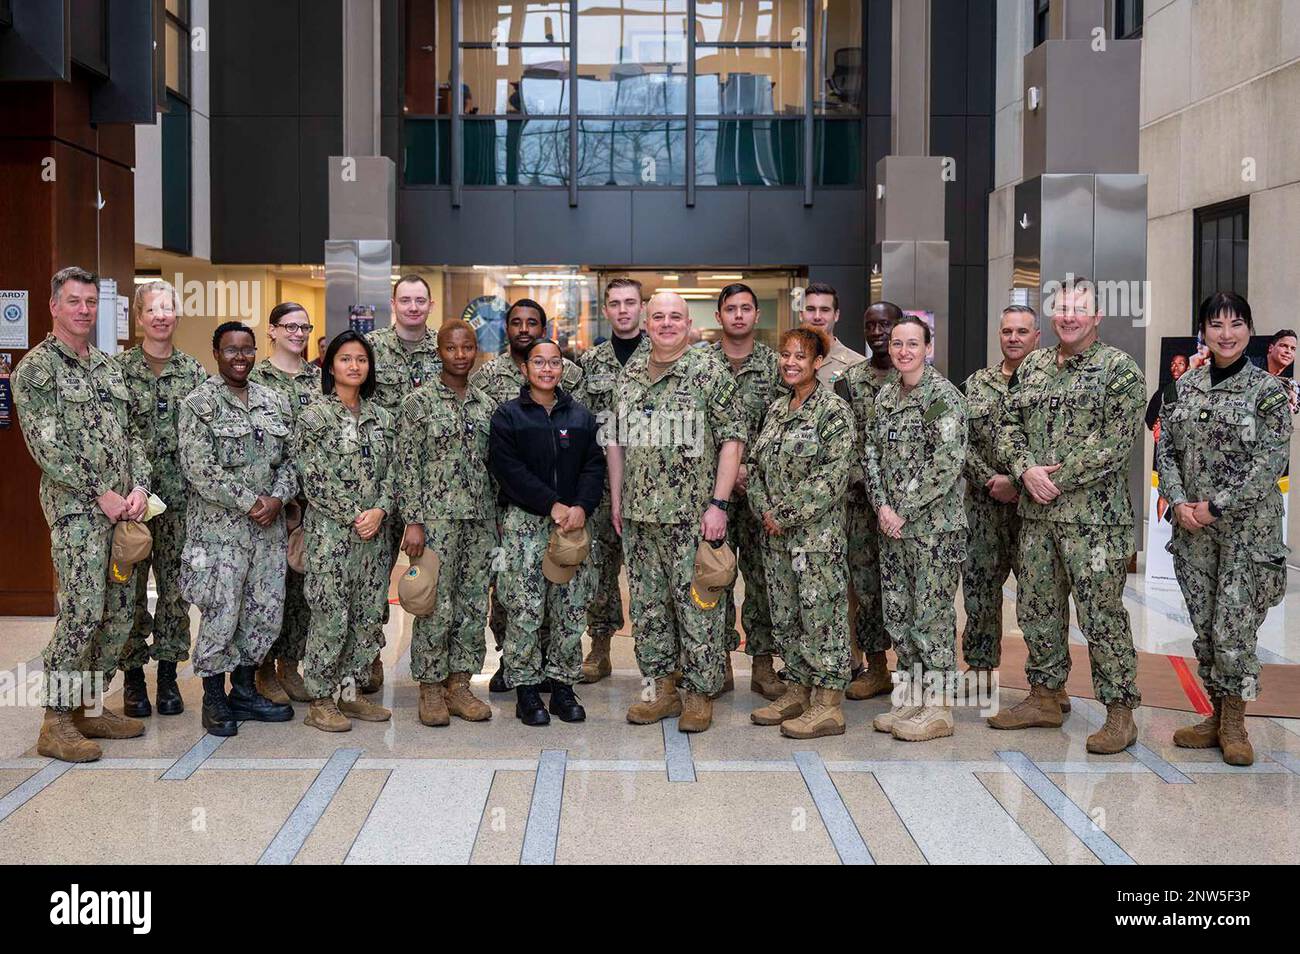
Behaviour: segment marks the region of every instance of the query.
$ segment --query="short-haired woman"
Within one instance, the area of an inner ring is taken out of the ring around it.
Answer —
[[[843,695],[850,678],[850,653],[847,610],[848,575],[846,558],[845,499],[854,453],[854,417],[850,406],[827,385],[819,384],[817,374],[830,353],[832,343],[826,332],[804,325],[784,332],[779,343],[778,367],[782,382],[791,390],[769,405],[762,430],[748,454],[748,503],[766,531],[764,566],[775,636],[788,679],[784,695],[750,714],[755,725],[780,725],[782,734],[797,740],[844,734]]]
[[[966,548],[967,526],[960,481],[965,460],[967,436],[966,403],[960,391],[925,361],[933,340],[929,326],[917,316],[905,315],[890,331],[889,353],[897,374],[880,389],[864,447],[867,493],[879,520],[882,588],[885,624],[898,656],[898,672],[912,683],[910,704],[898,705],[873,719],[873,728],[905,741],[924,741],[953,735],[953,719],[946,692],[942,703],[930,706],[931,692],[946,686],[926,686],[931,673],[946,681],[955,670],[955,596]]]
[[[1213,703],[1213,713],[1199,724],[1178,729],[1173,738],[1178,747],[1220,749],[1227,764],[1250,765],[1255,760],[1244,722],[1245,706],[1258,692],[1260,667],[1256,652],[1257,635],[1268,609],[1284,599],[1289,549],[1282,543],[1283,501],[1277,485],[1286,468],[1292,427],[1286,388],[1279,379],[1251,363],[1245,354],[1254,328],[1250,306],[1243,297],[1230,293],[1217,293],[1204,300],[1199,311],[1200,331],[1212,360],[1182,375],[1164,398],[1156,457],[1160,488],[1174,518],[1173,536],[1166,548],[1173,555],[1175,572],[1192,620],[1200,677]]]
[[[308,504],[304,516],[306,578],[304,591],[311,608],[305,658],[304,684],[312,699],[306,723],[324,731],[339,732],[351,729],[351,718],[379,722],[390,719],[391,711],[366,699],[358,691],[380,646],[391,562],[384,523],[393,506],[391,467],[394,453],[393,417],[372,398],[376,385],[373,353],[370,343],[358,332],[348,330],[335,337],[325,353],[321,378],[323,397],[310,404],[297,420],[292,451]]]

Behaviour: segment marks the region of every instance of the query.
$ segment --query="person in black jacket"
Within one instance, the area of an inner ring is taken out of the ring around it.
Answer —
[[[489,468],[500,488],[501,543],[505,566],[499,569],[497,588],[508,616],[503,652],[508,679],[517,689],[516,715],[527,725],[546,725],[550,720],[539,693],[544,678],[551,681],[550,712],[566,722],[582,721],[586,716],[571,687],[581,679],[581,638],[596,579],[593,561],[582,557],[580,538],[586,536],[586,520],[596,510],[604,490],[605,462],[598,440],[595,416],[560,387],[565,362],[556,342],[538,338],[525,352],[526,384],[520,388],[519,397],[501,405],[490,420]],[[544,653],[539,632],[544,618],[549,622],[550,637]]]

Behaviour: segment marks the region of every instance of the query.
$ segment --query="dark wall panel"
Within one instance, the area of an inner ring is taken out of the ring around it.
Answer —
[[[210,4],[209,48],[212,56],[210,103],[213,118],[225,115],[295,116],[299,110],[299,4],[291,0],[276,2],[261,0],[223,0]],[[312,50],[312,57],[328,56],[326,51]]]
[[[632,193],[632,254],[634,263],[650,265],[717,264],[745,264],[751,261],[747,244],[749,229],[749,196],[746,191],[698,191],[696,206],[688,209],[679,190],[666,190],[661,192],[640,191]]]
[[[214,116],[211,121],[211,192],[217,199],[212,202],[212,261],[218,263],[288,263],[298,261],[300,250],[300,193],[299,120],[295,117],[237,116]]]
[[[932,0],[931,13],[931,116],[965,114],[968,109],[966,84],[968,69],[967,16],[968,0]]]
[[[298,24],[299,60],[299,113],[305,116],[313,115],[340,116],[342,109],[342,0],[310,0],[302,4]]]
[[[510,190],[464,190],[461,208],[451,208],[448,192],[444,190],[406,189],[398,192],[398,237],[402,260],[409,263],[458,265],[515,263],[515,193]]]
[[[582,194],[577,208],[569,207],[567,191],[521,190],[515,194],[515,253],[519,264],[580,264],[587,263],[618,264],[632,262],[632,193],[624,191],[596,191]]]
[[[754,190],[749,193],[749,261],[754,264],[779,264],[800,265],[811,261],[835,265],[859,265],[866,260],[867,250],[864,217],[865,195],[858,191],[817,192],[813,207],[804,207],[802,193],[790,190]]]
[[[889,117],[891,110],[891,37],[892,5],[891,0],[866,0],[867,40],[866,79],[867,87],[866,106],[868,114]]]
[[[341,154],[343,149],[342,119],[336,116],[304,116],[299,123],[299,153],[300,249],[297,261],[309,263],[323,263],[323,244],[328,236],[328,156]]]

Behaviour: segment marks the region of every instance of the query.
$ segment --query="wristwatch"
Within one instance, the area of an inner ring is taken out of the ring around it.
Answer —
[[[716,507],[725,513],[728,509],[729,501],[713,498],[709,501],[711,505]]]
[[[1208,509],[1212,516],[1217,519],[1222,516],[1222,511],[1214,502],[1210,501],[1208,504]]]

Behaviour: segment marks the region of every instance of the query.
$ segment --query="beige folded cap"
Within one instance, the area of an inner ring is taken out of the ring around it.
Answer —
[[[585,525],[577,530],[565,532],[555,529],[551,533],[547,549],[543,557],[542,566],[543,575],[551,582],[559,584],[568,583],[575,575],[578,567],[585,561],[590,551],[590,537]]]
[[[708,541],[701,540],[696,552],[691,590],[691,597],[698,608],[705,610],[711,610],[716,607],[723,594],[734,582],[736,575],[736,559],[734,553],[725,541],[716,547]]]
[[[289,532],[287,544],[287,562],[289,567],[300,574],[306,571],[305,531],[300,523]]]
[[[409,613],[418,617],[427,617],[435,611],[437,601],[436,595],[440,564],[438,557],[432,548],[426,545],[420,557],[413,560],[409,569],[401,578],[398,585],[398,597],[400,605]]]
[[[152,535],[145,523],[133,521],[125,521],[115,524],[112,541],[109,579],[118,583],[126,583],[130,579],[134,565],[148,558],[152,550]]]

